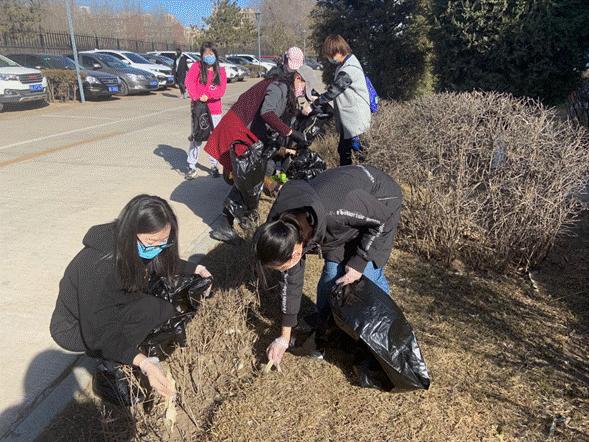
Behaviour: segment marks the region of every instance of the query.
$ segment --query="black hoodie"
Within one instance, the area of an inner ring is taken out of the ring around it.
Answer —
[[[84,247],[68,266],[60,283],[59,293],[50,327],[51,335],[60,346],[71,351],[85,351],[88,355],[127,364],[131,364],[135,356],[139,353],[137,347],[152,330],[174,315],[175,310],[172,304],[155,297],[142,293],[128,293],[123,290],[115,268],[113,254],[115,242],[114,223],[93,226],[83,238]]]
[[[402,191],[398,184],[388,175],[376,168],[369,166],[360,165],[340,167],[326,171],[310,181],[294,180],[288,181],[282,189],[269,214],[268,221],[274,221],[284,212],[302,209],[310,211],[315,222],[313,237],[305,247],[304,253],[322,253],[326,260],[345,263],[359,272],[363,272],[368,262],[372,261],[377,268],[382,268],[390,257],[402,203]],[[297,265],[283,274],[282,299],[283,326],[296,326],[303,288],[305,261],[304,257]]]

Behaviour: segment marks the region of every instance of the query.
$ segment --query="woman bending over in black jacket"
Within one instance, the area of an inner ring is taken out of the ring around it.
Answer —
[[[71,351],[82,352],[110,364],[117,363],[139,367],[147,377],[151,386],[159,393],[167,397],[173,396],[174,392],[159,363],[139,352],[138,347],[151,331],[175,315],[174,305],[146,293],[149,277],[171,276],[188,271],[209,278],[210,274],[204,266],[190,267],[189,263],[180,260],[178,252],[178,228],[176,216],[167,202],[157,196],[139,195],[128,203],[114,222],[92,227],[83,239],[84,247],[68,266],[60,283],[59,294],[50,327],[52,336],[61,347]]]
[[[271,210],[267,222],[258,228],[254,238],[254,247],[260,276],[267,268],[282,271],[282,333],[267,349],[268,358],[278,365],[289,344],[292,327],[296,325],[301,302],[304,279],[305,257],[306,253],[316,253],[323,257],[325,262],[317,290],[317,309],[321,321],[326,321],[330,312],[328,296],[334,284],[346,285],[357,281],[363,274],[388,293],[388,283],[384,274],[384,267],[391,253],[402,204],[402,193],[398,184],[388,175],[374,167],[362,166],[346,166],[328,170],[310,181],[292,180],[285,184]]]

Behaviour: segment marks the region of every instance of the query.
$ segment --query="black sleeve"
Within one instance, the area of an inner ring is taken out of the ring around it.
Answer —
[[[338,96],[342,93],[352,84],[352,80],[350,76],[344,71],[340,71],[334,80],[334,82],[330,84],[325,92],[315,101],[316,105],[322,105],[334,100]]]
[[[180,259],[181,264],[180,267],[183,274],[189,275],[194,274],[195,271],[198,264],[188,261]]]
[[[286,272],[283,272],[283,279],[281,283],[281,300],[282,322],[282,326],[293,327],[297,325],[297,320],[302,298],[304,281],[305,265],[305,260],[303,257],[298,264]]]
[[[388,208],[371,194],[362,190],[356,190],[348,194],[344,208],[336,211],[336,217],[340,219],[343,224],[360,231],[360,238],[356,252],[348,261],[347,265],[362,273],[369,261],[374,261],[373,251],[382,249],[378,243],[383,240],[384,232],[391,226],[387,226],[387,221],[390,217]]]

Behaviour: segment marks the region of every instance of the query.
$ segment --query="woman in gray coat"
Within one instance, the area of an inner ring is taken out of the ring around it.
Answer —
[[[330,101],[335,101],[336,121],[340,134],[338,149],[341,166],[352,164],[352,150],[360,152],[362,148],[359,137],[369,129],[371,121],[370,98],[363,69],[356,56],[352,54],[351,48],[341,35],[330,35],[324,41],[322,51],[324,56],[332,63],[337,65],[333,82],[328,87],[326,91],[315,101],[315,106],[320,108],[324,104]]]

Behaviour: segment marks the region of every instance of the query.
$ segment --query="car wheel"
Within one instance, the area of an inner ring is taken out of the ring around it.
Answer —
[[[120,90],[119,94],[123,96],[125,96],[129,95],[129,88],[126,82],[123,79],[120,84]]]

